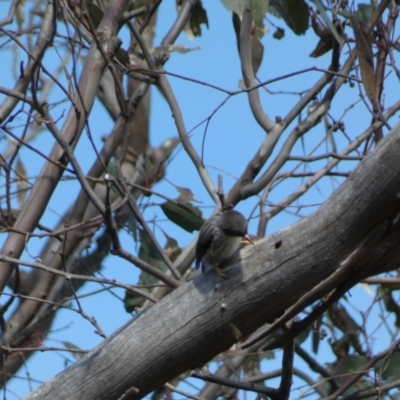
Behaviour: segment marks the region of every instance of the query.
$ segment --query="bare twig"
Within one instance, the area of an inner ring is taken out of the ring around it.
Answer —
[[[160,255],[162,259],[169,269],[176,280],[177,281],[181,280],[181,275],[174,266],[168,258],[150,229],[148,226],[136,204],[136,201],[130,192],[125,181],[122,176],[119,165],[117,165],[118,183],[126,194],[128,199],[128,205],[133,214],[142,227],[149,239],[155,247]],[[177,285],[177,282],[175,282],[173,287]]]
[[[45,271],[55,275],[62,276],[70,280],[76,279],[90,282],[94,282],[106,284],[110,284],[114,286],[123,288],[132,292],[137,295],[145,298],[153,303],[157,302],[157,299],[147,293],[137,289],[129,285],[116,281],[117,280],[99,278],[76,274],[71,273],[53,269],[41,263],[33,263],[16,259],[12,257],[9,257],[4,255],[0,255],[0,261],[4,261],[10,263],[23,265]]]
[[[60,347],[28,347],[16,348],[0,345],[0,350],[4,351],[6,353],[11,354],[19,352],[23,352],[38,351],[42,352],[49,351],[64,351],[72,353],[83,354],[85,354],[89,352],[89,350],[85,350],[72,348]]]
[[[361,378],[382,359],[390,356],[394,351],[398,350],[400,344],[400,340],[396,340],[392,345],[382,352],[373,357],[369,360],[361,371],[353,372],[350,378],[332,394],[322,399],[323,400],[335,400],[341,395],[349,388],[352,386]]]
[[[279,400],[279,395],[277,389],[271,388],[261,385],[240,381],[235,381],[228,379],[219,377],[215,375],[208,372],[206,373],[196,373],[192,372],[191,377],[201,379],[208,382],[217,383],[217,384],[234,388],[257,393],[263,394],[269,396],[273,400]]]

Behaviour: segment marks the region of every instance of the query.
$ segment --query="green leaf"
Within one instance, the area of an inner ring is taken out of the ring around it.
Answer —
[[[130,67],[130,61],[129,54],[126,50],[119,48],[115,53],[115,58],[123,65],[128,68]]]
[[[221,0],[222,4],[230,11],[239,15],[242,15],[244,7],[246,0]]]
[[[304,329],[295,339],[295,343],[298,345],[300,345],[308,338],[310,331],[309,329]]]
[[[110,175],[115,179],[117,179],[117,172],[116,167],[114,162],[110,162],[108,165],[106,170],[109,175]],[[112,192],[122,197],[121,193],[118,190],[113,184],[111,187]],[[103,178],[104,176],[106,174],[103,174]]]
[[[261,64],[263,58],[264,48],[263,44],[261,43],[260,39],[254,32],[251,36],[251,51],[252,63],[254,75],[256,74]],[[238,52],[240,52],[240,32],[241,20],[239,15],[235,13],[232,13],[232,20],[237,41]]]
[[[124,303],[124,307],[127,313],[131,313],[134,312],[144,304],[145,300],[144,298],[136,295],[128,290],[126,290],[125,293]],[[150,290],[146,288],[141,288],[140,290],[144,292],[150,292]],[[142,272],[142,274],[146,274],[144,273]],[[141,284],[140,282],[139,280],[139,284]]]
[[[15,11],[17,25],[19,30],[21,31],[23,27],[23,23],[24,23],[26,18],[24,9],[23,8],[23,3],[21,2],[17,2],[18,5]]]
[[[379,290],[380,293],[382,293],[382,297],[385,307],[387,311],[394,314],[396,318],[395,323],[396,327],[400,327],[400,307],[398,303],[393,297],[393,291],[398,289],[397,287],[389,286],[391,287],[382,285]]]
[[[373,107],[379,109],[379,102],[376,93],[376,79],[374,69],[374,57],[372,49],[372,41],[371,36],[366,33],[356,17],[352,16],[351,20],[354,33],[361,74],[362,82],[366,93]]]
[[[268,9],[268,13],[275,17],[276,18],[280,19],[282,18],[278,11],[275,9],[272,2],[274,0],[272,0],[270,4]]]
[[[344,358],[338,360],[334,363],[327,363],[326,366],[327,370],[330,374],[335,376],[335,380],[338,386],[345,384],[354,376],[352,373],[364,370],[366,364],[368,360],[365,356],[349,355]],[[355,385],[349,387],[343,394],[345,395],[349,395],[360,390],[373,388],[373,384],[369,381],[363,378],[362,378],[357,381]],[[325,376],[318,380],[318,385],[322,388],[328,393],[330,393],[331,387],[327,381]],[[375,397],[368,397],[368,399],[372,399]]]
[[[159,46],[155,47],[151,53],[154,56],[156,56],[163,53],[170,53],[174,52],[182,54],[185,54],[193,51],[197,51],[201,49],[198,46],[190,48],[183,45],[166,45],[164,46]]]
[[[65,348],[73,350],[82,350],[81,348],[71,342],[67,341],[61,341]],[[72,350],[70,354],[77,360],[78,360],[84,357],[85,356],[85,352],[82,351],[82,353],[76,352],[72,352]]]
[[[296,35],[306,34],[305,33],[308,28],[309,24],[309,14],[308,7],[304,0],[271,0],[271,4],[276,12],[283,18],[286,23],[292,30]]]
[[[163,232],[165,237],[166,237],[167,242],[165,246],[164,247],[165,252],[168,258],[173,262],[175,262],[175,261],[182,252],[182,250],[179,246],[177,240],[169,236],[164,232]]]
[[[159,253],[144,231],[140,229],[137,229],[139,233],[139,239],[141,244],[139,250],[138,256],[141,260],[145,261],[151,265],[163,271],[167,271],[167,267],[163,261]],[[130,313],[134,311],[143,305],[145,299],[127,290],[125,293],[124,304],[125,310]],[[157,278],[152,275],[142,271],[139,278],[138,285],[153,285],[159,282]],[[150,293],[152,289],[150,288],[140,288],[144,291]]]
[[[139,238],[141,245],[139,249],[138,257],[142,260],[145,261],[155,267],[157,267],[166,272],[167,267],[163,261],[161,256],[159,252],[155,246],[148,237],[146,233],[142,229],[138,229],[139,234]]]
[[[257,376],[260,374],[260,360],[257,354],[253,354],[248,357],[247,358],[242,365],[243,370],[245,370],[248,377],[252,377]]]
[[[270,0],[250,0],[250,9],[251,13],[256,29],[256,34],[259,38],[263,37],[265,32],[264,21],[265,14],[268,12]],[[245,0],[221,0],[224,6],[230,11],[238,16],[240,21],[242,16],[245,4]]]
[[[372,5],[368,4],[359,4],[358,3],[357,8],[356,16],[359,21],[363,23],[367,23],[370,20],[375,9]]]
[[[343,40],[339,34],[337,30],[335,25],[333,24],[320,0],[313,0],[313,1],[317,8],[321,16],[327,27],[335,38],[338,43],[342,45],[343,44]]]
[[[127,226],[128,232],[130,232],[135,242],[135,244],[138,240],[138,227],[136,217],[132,214],[134,213],[130,212],[128,217]]]
[[[400,379],[400,352],[395,352],[384,359],[383,359],[378,368],[378,372],[386,382],[392,382],[396,380]]]
[[[87,0],[86,4],[89,16],[93,25],[95,29],[97,29],[104,15],[103,11],[95,4]]]
[[[264,51],[264,47],[260,40],[256,35],[252,35],[251,40],[251,51],[252,63],[253,71],[254,75],[256,75],[260,66],[262,62]]]
[[[315,354],[319,353],[318,352],[319,346],[321,342],[321,330],[320,330],[322,322],[322,316],[321,316],[315,321],[314,325],[314,329],[312,331],[312,349]],[[314,306],[313,310],[315,308]]]
[[[364,368],[367,362],[367,357],[358,355],[349,355],[347,356],[341,360],[339,360],[339,363],[343,369],[344,372],[347,373],[358,371]]]
[[[325,54],[333,48],[333,42],[332,40],[328,40],[320,39],[316,47],[311,53],[309,56],[313,58],[316,58],[321,56]]]
[[[201,36],[201,24],[205,24],[208,29],[209,27],[207,13],[205,9],[204,9],[201,0],[197,1],[195,6],[193,10],[189,21],[189,25],[192,33],[193,33],[193,36],[197,37]]]
[[[284,29],[278,27],[275,32],[274,31],[273,38],[274,38],[278,40],[282,39],[285,35],[285,33]]]
[[[251,14],[258,31],[262,33],[261,36],[257,35],[257,36],[262,37],[265,31],[264,26],[264,18],[266,13],[267,13],[269,6],[269,0],[250,0],[250,6]]]
[[[116,167],[114,162],[110,162],[107,167],[106,169],[108,174],[110,174],[113,178],[117,179],[117,174]]]
[[[167,218],[183,229],[189,232],[192,232],[200,229],[204,222],[201,211],[190,203],[184,204],[176,204],[172,202],[168,201],[160,205],[160,206]]]

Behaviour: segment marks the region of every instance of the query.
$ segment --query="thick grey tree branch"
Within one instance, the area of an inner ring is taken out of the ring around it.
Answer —
[[[383,271],[397,268],[400,257],[399,241],[400,237],[400,166],[398,162],[398,149],[400,145],[400,124],[359,165],[346,181],[315,214],[245,249],[241,255],[241,261],[227,270],[229,279],[223,279],[212,272],[198,276],[137,316],[81,360],[33,392],[27,399],[115,399],[129,391],[125,398],[139,399],[184,371],[200,367],[236,342],[232,326],[246,336],[263,324],[278,316],[321,281],[328,278],[350,254],[357,254],[354,274],[362,279]],[[359,248],[368,235],[371,246]],[[343,279],[350,280],[348,273]],[[333,289],[327,287],[327,293]],[[375,238],[372,244],[371,235]]]

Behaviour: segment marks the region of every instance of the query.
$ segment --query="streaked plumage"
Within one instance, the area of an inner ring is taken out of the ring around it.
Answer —
[[[215,268],[220,275],[224,275],[219,267],[223,263],[233,257],[240,247],[241,239],[244,237],[249,240],[247,233],[247,222],[243,215],[237,211],[233,210],[221,211],[206,221],[200,230],[196,250],[196,270],[202,265],[202,272],[208,271],[211,268]]]

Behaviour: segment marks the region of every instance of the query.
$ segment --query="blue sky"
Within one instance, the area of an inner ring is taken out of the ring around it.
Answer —
[[[241,71],[230,14],[219,1],[203,1],[208,14],[209,30],[202,26],[202,37],[191,41],[182,33],[175,43],[199,49],[185,54],[173,53],[165,66],[166,71],[233,91],[238,90]],[[209,124],[204,149],[204,162],[215,184],[218,174],[223,174],[225,191],[232,186],[263,141],[265,134],[253,119],[249,106],[246,93],[231,97],[216,113]],[[257,77],[263,81],[312,67],[327,69],[330,63],[330,54],[314,60],[308,57],[318,41],[311,29],[303,36],[296,36],[279,20],[268,16],[267,27],[271,30],[263,38],[264,58]],[[204,136],[205,124],[193,129],[213,113],[228,96],[209,87],[178,78],[168,77],[178,101],[193,145],[200,153]],[[18,399],[76,360],[69,353],[49,352],[35,354],[19,372],[18,376],[7,385],[7,399]],[[213,202],[203,187],[197,172],[183,149],[179,145],[167,170],[166,180],[159,183],[154,189],[174,199],[179,195],[173,185],[190,188],[206,218],[213,212]],[[276,116],[285,116],[299,98],[298,94],[310,88],[322,74],[317,71],[312,71],[268,85],[267,90],[280,92],[272,95],[260,89],[262,102],[265,111],[273,121]],[[80,348],[90,350],[103,340],[94,333],[94,327],[76,313],[63,309],[58,314],[45,346],[62,347],[63,341],[69,341]],[[94,317],[108,336],[132,317],[125,312],[121,299],[125,296],[123,289],[113,289],[114,296],[106,292],[82,299],[81,304],[88,315]],[[267,227],[267,235],[296,222],[300,217],[310,214],[339,186],[343,178],[329,178],[320,183],[300,199],[301,209],[292,208],[272,219]],[[366,113],[364,104],[359,101],[358,85],[353,89],[347,88],[335,98],[330,112],[337,120],[345,108],[350,107],[344,119],[350,137],[357,137],[370,123],[371,117]],[[157,90],[152,88],[152,113],[150,127],[150,138],[152,146],[158,146],[166,140],[177,136],[175,125],[167,104]],[[75,199],[78,188],[76,181],[65,181],[55,193],[41,222],[52,228]],[[158,206],[163,200],[152,196],[145,214],[147,220],[153,220],[183,247],[195,239],[195,233],[189,234],[168,221]],[[138,278],[138,270],[123,260],[111,256],[105,261],[102,275],[134,285]],[[89,120],[90,128],[97,146],[101,147],[101,137],[112,129],[113,122],[97,100]],[[164,1],[160,8],[155,43],[159,44],[177,15],[173,1]],[[294,147],[292,154],[307,155],[325,136],[324,126],[321,122]],[[373,302],[369,287],[356,286],[347,299],[353,308],[355,318],[360,322],[362,317],[356,310]],[[76,151],[77,158],[86,172],[89,168],[95,155],[87,136],[83,134]],[[278,203],[299,186],[302,181],[293,179],[277,187],[268,199],[272,203]],[[37,175],[43,164],[43,160],[24,148],[20,154],[31,177]],[[0,76],[0,86],[12,87],[13,76],[9,74],[12,67],[15,54],[10,48],[3,62],[3,72]],[[52,136],[45,131],[32,143],[44,152],[48,151],[54,142]],[[39,255],[45,241],[37,239],[29,242],[29,254],[24,255],[25,260],[34,261],[33,257]],[[259,198],[254,196],[236,207],[248,217],[256,207]],[[322,343],[318,356],[321,363],[335,360],[326,339]],[[63,103],[53,111],[53,118],[60,118],[59,124],[61,128],[69,104]],[[266,372],[280,367],[280,357],[277,351],[275,359],[265,361],[262,366]],[[133,253],[137,247],[129,234],[121,233],[122,245]],[[285,28],[285,38],[280,41],[272,38],[273,24]],[[335,141],[339,150],[347,145],[347,139],[339,133],[335,133]],[[300,395],[304,383],[296,379],[293,386],[293,399]],[[89,293],[100,288],[98,284],[88,283],[79,293]],[[46,61],[49,65],[58,64],[57,53],[50,51]],[[385,101],[389,105],[396,97],[399,90],[387,91]],[[300,167],[299,171],[318,170],[325,162]],[[355,166],[353,162],[341,163],[337,170],[348,172]],[[253,218],[250,222],[250,232],[256,233],[258,218]],[[123,47],[128,48],[128,32],[122,31]],[[159,229],[155,228],[156,235],[164,245],[164,238]],[[51,98],[54,102],[61,98],[61,94],[55,91]],[[329,152],[324,141],[317,152]],[[375,318],[371,323],[371,332],[381,321]],[[0,20],[7,10],[2,1]],[[343,50],[341,61],[347,57],[347,49]],[[376,340],[376,350],[385,344]],[[294,167],[294,162],[282,170],[287,171]],[[4,233],[0,238],[0,244],[6,239]],[[5,98],[0,94],[0,103]],[[258,216],[258,208],[253,214]],[[286,139],[284,134],[280,143]]]

